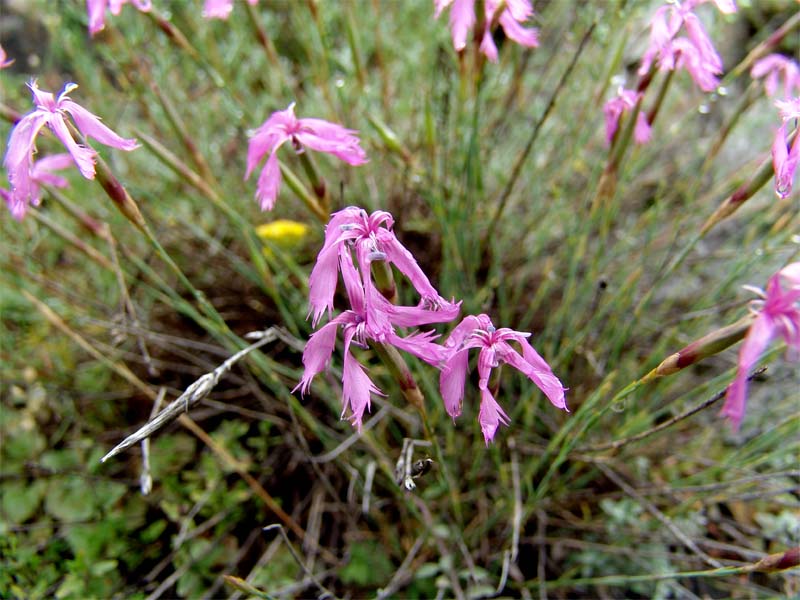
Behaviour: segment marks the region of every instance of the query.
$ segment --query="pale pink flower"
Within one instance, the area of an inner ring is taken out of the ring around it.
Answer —
[[[800,159],[800,134],[796,133],[800,130],[797,126],[794,140],[789,144],[788,121],[800,119],[800,97],[784,101],[774,101],[779,110],[783,123],[777,130],[772,147],[773,166],[775,174],[775,191],[779,198],[784,199],[790,195],[793,187],[793,181]]]
[[[489,380],[492,370],[504,363],[516,368],[537,385],[555,407],[566,410],[565,389],[546,362],[526,340],[531,335],[506,328],[496,329],[486,314],[465,317],[448,337],[445,346],[448,356],[444,363],[440,376],[440,391],[448,414],[454,418],[461,414],[465,383],[468,371],[469,352],[470,348],[479,348],[478,367],[481,402],[479,421],[487,446],[492,440],[499,425],[508,425],[510,419],[497,402],[489,388]],[[513,341],[521,347],[522,355],[508,343]]]
[[[410,353],[434,366],[440,364],[445,358],[445,349],[432,341],[438,337],[433,331],[415,333],[402,338],[395,332],[395,326],[407,327],[425,323],[438,322],[448,315],[413,307],[394,306],[376,292],[363,287],[350,253],[346,252],[338,258],[351,307],[330,321],[311,336],[303,352],[304,375],[294,391],[300,387],[302,395],[307,392],[314,377],[327,368],[334,349],[338,328],[342,327],[344,342],[344,359],[342,383],[342,418],[349,411],[354,425],[360,430],[364,412],[369,409],[371,394],[383,394],[371,380],[361,364],[350,353],[351,343],[364,348],[370,340],[391,345]],[[367,298],[370,293],[374,294],[371,311],[367,307]]]
[[[32,179],[33,155],[36,150],[36,138],[42,128],[46,125],[64,146],[71,156],[83,176],[88,179],[93,179],[95,175],[94,167],[96,151],[90,147],[81,145],[72,138],[64,118],[68,112],[78,130],[87,138],[91,137],[103,144],[116,148],[129,151],[138,147],[135,139],[126,139],[121,137],[101,122],[99,118],[70,99],[67,94],[78,87],[75,83],[67,83],[57,98],[51,93],[40,91],[34,80],[29,84],[36,107],[34,111],[26,115],[19,121],[11,132],[4,162],[7,172],[14,205],[18,206],[32,202],[37,189]]]
[[[644,75],[649,71],[653,63],[657,62],[660,69],[665,71],[685,67],[699,87],[705,91],[713,91],[719,83],[718,75],[722,73],[723,64],[700,20],[691,10],[706,0],[691,0],[681,3],[675,0],[657,9],[651,22],[650,43],[642,58],[639,74]],[[735,11],[735,6],[730,2],[720,1],[714,3],[724,12],[731,8]],[[686,31],[687,37],[676,37],[682,29]]]
[[[750,73],[751,77],[755,79],[764,78],[765,91],[768,97],[774,96],[779,86],[779,78],[783,78],[784,97],[788,98],[796,94],[800,94],[800,65],[795,61],[781,54],[771,54],[755,62]]]
[[[291,141],[297,153],[304,152],[306,147],[316,151],[328,153],[351,165],[360,165],[368,162],[366,155],[360,144],[357,131],[345,128],[340,125],[316,118],[296,118],[294,112],[295,103],[291,103],[286,110],[273,113],[254,133],[249,143],[245,180],[247,179],[266,154],[270,154],[258,180],[256,195],[262,210],[271,210],[274,206],[280,188],[281,176],[276,150],[287,141]]]
[[[226,20],[232,11],[234,3],[234,0],[205,0],[202,13],[202,17],[209,19],[213,18]],[[258,0],[247,0],[251,6],[255,6],[258,2]]]
[[[484,0],[484,10],[485,24],[480,49],[490,61],[497,62],[498,52],[492,37],[492,29],[495,24],[499,24],[508,38],[525,47],[538,47],[538,33],[536,29],[524,27],[520,24],[532,18],[534,12],[530,0]],[[446,7],[451,6],[450,19],[451,35],[455,49],[460,52],[466,47],[468,33],[476,24],[475,0],[434,0],[435,15],[437,19]]]
[[[5,51],[0,44],[0,69],[6,68],[15,62],[14,59],[7,60],[7,55]]]
[[[605,103],[604,110],[606,129],[606,141],[609,145],[614,138],[618,127],[621,116],[624,112],[629,111],[634,108],[642,96],[641,92],[625,89],[621,87],[618,91],[618,95]],[[637,119],[634,129],[634,141],[638,144],[645,144],[651,139],[651,127],[644,112],[640,110],[637,115]]]
[[[727,389],[725,405],[720,413],[730,419],[734,428],[738,429],[745,413],[748,374],[771,341],[777,337],[782,337],[788,346],[790,358],[800,357],[800,262],[795,262],[785,267],[770,278],[765,291],[757,290],[764,299],[752,302],[752,309],[758,315],[750,327],[740,350],[736,379]]]
[[[105,12],[107,8],[115,16],[120,14],[122,6],[129,2],[142,12],[148,12],[151,8],[151,0],[86,0],[87,9],[89,24],[89,31],[92,36],[103,29],[105,25]]]
[[[333,307],[333,299],[338,278],[338,271],[342,258],[355,251],[360,272],[361,284],[365,292],[365,311],[373,315],[372,320],[378,319],[372,300],[381,296],[372,280],[370,265],[373,260],[384,260],[395,267],[408,278],[421,297],[419,319],[426,313],[440,316],[434,322],[445,322],[457,317],[459,305],[447,301],[439,295],[412,255],[399,241],[392,230],[394,219],[387,211],[376,211],[369,215],[362,208],[348,207],[332,215],[325,231],[325,240],[309,279],[310,312],[314,326],[326,311],[330,314]]]
[[[31,195],[27,200],[16,197],[9,191],[0,188],[0,194],[6,202],[11,214],[16,220],[20,221],[24,218],[29,205],[38,206],[41,200],[40,185],[49,185],[59,188],[67,187],[68,183],[66,179],[54,173],[54,171],[66,169],[72,166],[73,160],[69,154],[63,153],[45,157],[35,162],[30,170],[30,185]]]

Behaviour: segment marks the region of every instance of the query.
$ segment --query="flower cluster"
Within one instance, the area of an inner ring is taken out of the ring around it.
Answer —
[[[93,148],[79,144],[71,135],[64,115],[69,114],[82,135],[93,138],[105,145],[128,151],[138,148],[137,140],[123,138],[102,123],[98,117],[70,99],[67,94],[78,87],[75,83],[67,83],[56,98],[52,93],[40,91],[35,80],[29,84],[36,108],[22,118],[11,132],[4,164],[7,170],[10,192],[7,202],[16,218],[23,218],[27,205],[39,203],[39,183],[46,182],[42,175],[53,168],[64,168],[53,164],[40,165],[38,169],[34,166],[33,156],[36,150],[36,139],[45,124],[65,147],[81,174],[88,179],[94,179],[96,152]]]
[[[480,348],[478,367],[482,399],[479,420],[487,444],[492,440],[499,425],[508,423],[508,417],[495,400],[488,383],[491,370],[502,362],[517,368],[541,388],[555,406],[565,409],[564,389],[547,364],[526,340],[529,335],[506,329],[495,330],[488,316],[468,316],[456,327],[444,345],[434,343],[438,336],[432,331],[417,332],[404,336],[398,335],[397,328],[414,328],[435,323],[451,322],[459,315],[460,303],[445,300],[435,289],[412,255],[399,241],[392,230],[394,219],[386,211],[377,211],[369,215],[362,208],[349,207],[332,215],[325,232],[325,240],[309,279],[310,295],[309,315],[315,327],[326,312],[331,315],[339,272],[344,282],[350,308],[330,320],[310,337],[303,354],[304,374],[297,388],[306,393],[314,377],[325,369],[333,352],[338,328],[342,328],[344,340],[343,397],[343,416],[350,411],[352,423],[360,428],[365,410],[369,409],[371,393],[382,394],[350,351],[352,344],[365,347],[370,341],[394,346],[442,370],[440,387],[447,411],[454,418],[460,414],[468,365],[469,348]],[[372,264],[379,261],[393,266],[409,280],[422,299],[416,306],[397,306],[386,300],[373,281]],[[522,349],[521,355],[508,344],[509,340],[518,343]]]
[[[279,192],[281,180],[280,169],[276,152],[285,142],[290,141],[298,154],[304,152],[306,147],[317,151],[331,154],[351,165],[360,165],[367,162],[366,154],[360,145],[357,131],[344,128],[340,125],[316,118],[297,118],[294,113],[295,104],[291,103],[287,109],[273,113],[253,134],[249,143],[245,179],[247,179],[266,154],[270,154],[258,179],[256,195],[262,210],[269,210],[273,208]]]
[[[757,315],[746,336],[739,353],[737,374],[733,383],[728,387],[722,414],[730,419],[734,427],[738,429],[745,412],[748,375],[770,342],[777,337],[783,337],[791,354],[796,358],[800,357],[800,262],[795,262],[782,269],[770,278],[765,291],[757,290],[763,299],[752,302],[752,308]]]
[[[618,95],[605,103],[603,111],[605,116],[606,134],[606,140],[609,145],[614,138],[619,125],[619,121],[623,113],[632,109],[639,103],[642,97],[642,93],[620,87],[618,91]],[[645,144],[651,139],[651,127],[645,114],[639,109],[634,130],[634,141],[638,144]]]
[[[538,47],[538,33],[536,29],[524,27],[520,24],[531,19],[533,15],[533,9],[529,0],[484,0],[483,34],[481,39],[480,50],[491,62],[498,62],[498,51],[492,36],[492,30],[497,23],[502,27],[506,37],[525,47]],[[450,23],[452,39],[455,50],[460,52],[466,47],[467,35],[476,24],[475,0],[434,0],[436,19],[440,16],[446,7],[450,7]]]
[[[696,6],[709,0],[686,0],[682,2],[675,0],[656,10],[651,22],[650,43],[643,56],[639,74],[644,76],[656,62],[661,70],[668,71],[683,67],[688,71],[695,82],[704,92],[713,91],[719,84],[718,75],[722,73],[723,64],[702,24],[693,11]],[[725,13],[736,12],[735,4],[729,0],[714,0],[718,8]],[[686,36],[676,37],[683,28],[686,32]]]

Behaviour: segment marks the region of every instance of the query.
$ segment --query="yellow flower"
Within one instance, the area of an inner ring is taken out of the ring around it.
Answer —
[[[279,219],[274,221],[257,226],[256,231],[257,235],[263,240],[283,249],[294,249],[303,241],[309,232],[310,228],[307,224],[295,221],[284,219]],[[264,248],[264,252],[269,255],[268,248]]]

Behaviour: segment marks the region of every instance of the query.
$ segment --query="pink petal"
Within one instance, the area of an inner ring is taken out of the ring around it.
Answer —
[[[525,338],[516,339],[524,351],[522,357],[512,350],[503,357],[505,361],[519,370],[535,383],[555,407],[566,410],[565,389],[558,378],[554,375],[551,368]]]
[[[363,413],[370,408],[370,393],[384,395],[369,378],[361,364],[351,355],[349,349],[354,333],[351,329],[345,333],[345,341],[343,375],[343,394],[342,399],[343,405],[342,418],[350,410],[352,414],[350,419],[360,432],[362,423]]]
[[[501,424],[506,426],[511,422],[508,416],[496,401],[490,391],[486,388],[481,388],[481,403],[479,415],[479,421],[485,439],[486,447],[492,441],[497,429]]]
[[[248,146],[247,162],[245,178],[247,180],[257,166],[267,154],[274,154],[277,149],[290,138],[281,131],[270,129],[265,130],[262,125],[250,139]]]
[[[706,64],[717,73],[722,72],[723,65],[721,59],[709,37],[697,16],[692,13],[688,13],[684,19],[684,26],[690,39],[697,50],[701,61]]]
[[[449,415],[454,418],[460,415],[462,411],[462,402],[464,394],[465,381],[467,374],[469,356],[467,348],[450,353],[445,362],[440,375],[440,392],[446,409]]]
[[[454,0],[451,10],[450,17],[450,23],[453,43],[455,50],[460,51],[465,48],[468,33],[475,23],[475,17],[474,0]]]
[[[487,27],[484,32],[479,49],[487,58],[491,63],[498,63],[498,51],[493,39],[490,29]]]
[[[791,149],[787,149],[786,132],[786,126],[785,124],[780,127],[776,133],[772,147],[773,166],[775,174],[775,190],[777,195],[782,199],[789,197],[793,187],[793,181],[800,157],[800,135],[796,135],[792,145]]]
[[[59,104],[60,108],[70,113],[78,128],[84,136],[93,138],[105,145],[127,151],[131,151],[139,146],[135,139],[129,139],[123,138],[102,123],[99,118],[78,104],[70,100],[62,100]]]
[[[525,47],[535,47],[539,45],[538,32],[535,28],[528,28],[522,27],[518,21],[514,18],[508,9],[500,15],[499,22],[508,38]]]
[[[641,145],[649,142],[651,138],[651,127],[644,112],[640,110],[637,115],[637,119],[634,131],[634,139],[635,143]]]
[[[416,290],[423,298],[438,299],[439,295],[413,256],[397,239],[394,233],[386,229],[380,228],[376,235],[380,243],[380,249],[386,253],[389,261],[397,267],[399,271],[409,279]]]
[[[48,125],[55,135],[62,143],[73,158],[81,174],[87,179],[94,179],[95,173],[94,165],[96,153],[92,148],[80,145],[72,138],[61,114],[55,113],[49,121]]]
[[[273,209],[280,189],[281,175],[278,160],[276,154],[272,153],[268,159],[258,179],[255,197],[259,201],[261,210],[264,211]]]
[[[302,396],[306,394],[314,377],[327,368],[334,349],[338,326],[342,323],[343,319],[330,322],[311,335],[304,349],[302,360],[304,367],[304,373],[301,380],[292,391],[293,393],[300,387]]]
[[[202,15],[203,17],[208,19],[215,18],[224,20],[228,18],[233,8],[233,0],[205,0]]]
[[[104,28],[105,10],[107,0],[86,0],[89,25],[89,31],[92,36]]]
[[[440,345],[433,341],[439,336],[433,331],[413,333],[404,338],[396,335],[393,331],[387,335],[386,341],[393,346],[411,354],[431,365],[435,367],[439,367],[447,357],[447,351]]]
[[[755,365],[774,335],[774,325],[771,318],[766,315],[760,314],[751,326],[742,345],[739,355],[737,375],[734,381],[729,387],[726,395],[726,399],[721,414],[731,419],[733,427],[738,429],[745,412],[747,379],[750,371]]]

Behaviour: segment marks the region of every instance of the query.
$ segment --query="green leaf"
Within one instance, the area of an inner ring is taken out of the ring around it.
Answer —
[[[74,476],[53,478],[49,481],[45,504],[46,512],[57,519],[68,522],[81,521],[88,519],[95,513],[95,507],[89,487],[89,483],[82,478]]]
[[[22,480],[6,482],[0,486],[0,493],[4,517],[13,523],[20,524],[28,520],[37,510],[41,500],[47,488],[47,483],[43,480],[38,480],[31,483]]]
[[[352,545],[350,550],[351,558],[349,563],[341,570],[340,576],[343,583],[354,583],[361,586],[368,586],[381,585],[390,579],[393,569],[392,563],[382,547],[377,542],[357,542]]]

